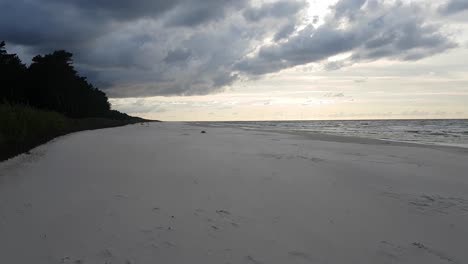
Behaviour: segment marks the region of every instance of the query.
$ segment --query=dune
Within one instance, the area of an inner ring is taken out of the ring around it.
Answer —
[[[427,146],[318,135],[289,134],[218,127],[203,127],[182,123],[152,123],[76,133],[58,138],[23,155],[0,163],[0,263],[232,263],[425,263],[468,263],[468,149]]]

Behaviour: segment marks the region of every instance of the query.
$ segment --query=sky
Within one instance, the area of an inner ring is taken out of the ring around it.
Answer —
[[[63,49],[73,52],[75,65],[79,72],[109,95],[113,108],[137,116],[168,121],[231,120],[261,120],[431,118],[468,118],[468,0],[442,0],[438,1],[408,0],[179,0],[69,0],[0,0],[0,40],[6,40],[8,51],[17,53],[25,62],[29,62],[33,56]]]

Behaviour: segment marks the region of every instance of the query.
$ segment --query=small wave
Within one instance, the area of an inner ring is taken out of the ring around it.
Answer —
[[[240,126],[249,129],[268,129],[282,131],[303,131],[335,135],[350,136],[357,136],[370,138],[383,139],[392,141],[422,143],[423,144],[457,144],[468,145],[468,120],[457,121],[435,120],[413,121],[402,120],[374,121],[369,121],[293,121],[244,122],[224,123],[236,127]]]

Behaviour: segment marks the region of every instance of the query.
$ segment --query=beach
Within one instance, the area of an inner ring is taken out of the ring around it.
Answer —
[[[0,263],[133,263],[264,263],[420,263],[468,263],[468,149],[451,147],[418,145],[358,138],[299,133],[284,133],[168,122],[131,125],[122,127],[80,132],[60,137],[25,154],[0,163]]]

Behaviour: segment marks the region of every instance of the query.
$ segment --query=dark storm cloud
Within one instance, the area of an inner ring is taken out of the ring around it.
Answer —
[[[441,6],[440,5],[439,12],[445,15],[448,15],[457,13],[468,10],[468,0],[449,0],[449,1]]]
[[[172,14],[169,14],[170,16],[167,21],[167,25],[172,26],[196,26],[210,21],[217,20],[224,18],[227,12],[230,11],[242,8],[247,4],[247,0],[226,0],[222,1],[216,0],[197,0],[193,1],[185,1],[179,5],[174,9]]]
[[[349,50],[358,43],[358,37],[350,32],[346,32],[325,27],[321,27],[317,30],[312,26],[308,26],[300,31],[298,35],[289,38],[287,42],[278,44],[269,45],[261,48],[256,57],[250,58],[241,62],[237,65],[238,69],[247,73],[257,75],[274,72],[287,68],[299,65],[306,64],[310,62],[319,61],[342,52]]]
[[[143,17],[155,17],[175,7],[185,1],[177,0],[71,0],[67,1],[59,0],[40,0],[39,2],[45,3],[49,2],[54,3],[62,3],[64,2],[68,4],[69,8],[73,8],[79,10],[85,16],[94,18],[99,17],[107,19],[120,20],[128,20],[139,19]],[[195,0],[195,2],[200,2],[200,0]]]
[[[270,3],[264,4],[259,7],[251,7],[244,10],[243,14],[246,19],[252,21],[258,21],[265,18],[278,18],[287,17],[298,12],[303,9],[306,5],[306,1],[293,1],[281,0],[281,1]]]
[[[325,23],[317,28],[310,25],[300,31],[285,42],[263,46],[255,56],[241,61],[236,65],[239,71],[249,74],[258,75],[275,72],[283,69],[314,62],[320,62],[335,55],[350,52],[352,56],[346,61],[333,62],[325,66],[329,69],[335,69],[361,61],[371,61],[383,58],[397,60],[418,60],[444,51],[455,46],[441,31],[440,27],[426,21],[423,10],[414,5],[408,5],[398,2],[386,5],[385,1],[341,0],[333,8],[334,12]]]
[[[228,0],[224,1],[210,0],[125,0],[74,0],[70,1],[52,0],[39,0],[35,1],[25,0],[5,0],[0,2],[0,35],[12,42],[24,45],[43,45],[49,43],[54,43],[58,45],[80,45],[115,29],[110,27],[111,23],[126,22],[144,19],[159,19],[164,14],[172,10],[174,11],[168,19],[169,24],[180,25],[196,25],[216,19],[222,18],[226,9],[235,6],[239,8],[245,4],[245,0]]]
[[[328,69],[336,69],[358,62],[382,59],[415,60],[439,53],[454,46],[442,31],[425,16],[425,10],[398,2],[386,5],[384,0],[342,0],[330,7],[332,12],[320,26],[318,18],[314,18],[312,24],[305,24],[307,4],[305,0],[280,0],[261,3],[248,0],[71,0],[1,0],[0,5],[0,38],[6,40],[9,45],[33,54],[50,52],[56,49],[66,49],[75,53],[75,62],[79,70],[113,97],[137,97],[153,95],[180,95],[206,94],[231,84],[237,80],[274,72],[284,69],[313,62],[320,62]],[[464,8],[465,1],[453,0],[444,5],[447,13]],[[344,52],[352,53],[347,60],[327,63],[325,59]]]
[[[50,47],[59,47],[77,45],[81,45],[101,34],[107,29],[108,24],[102,21],[97,22],[96,20],[84,19],[83,15],[75,9],[66,4],[56,3],[47,1],[41,2],[42,1],[10,0],[0,1],[0,37],[10,42],[39,48]]]
[[[177,49],[176,50],[172,50],[168,52],[167,56],[165,57],[164,62],[168,63],[168,64],[185,62],[189,59],[191,55],[191,50]]]

